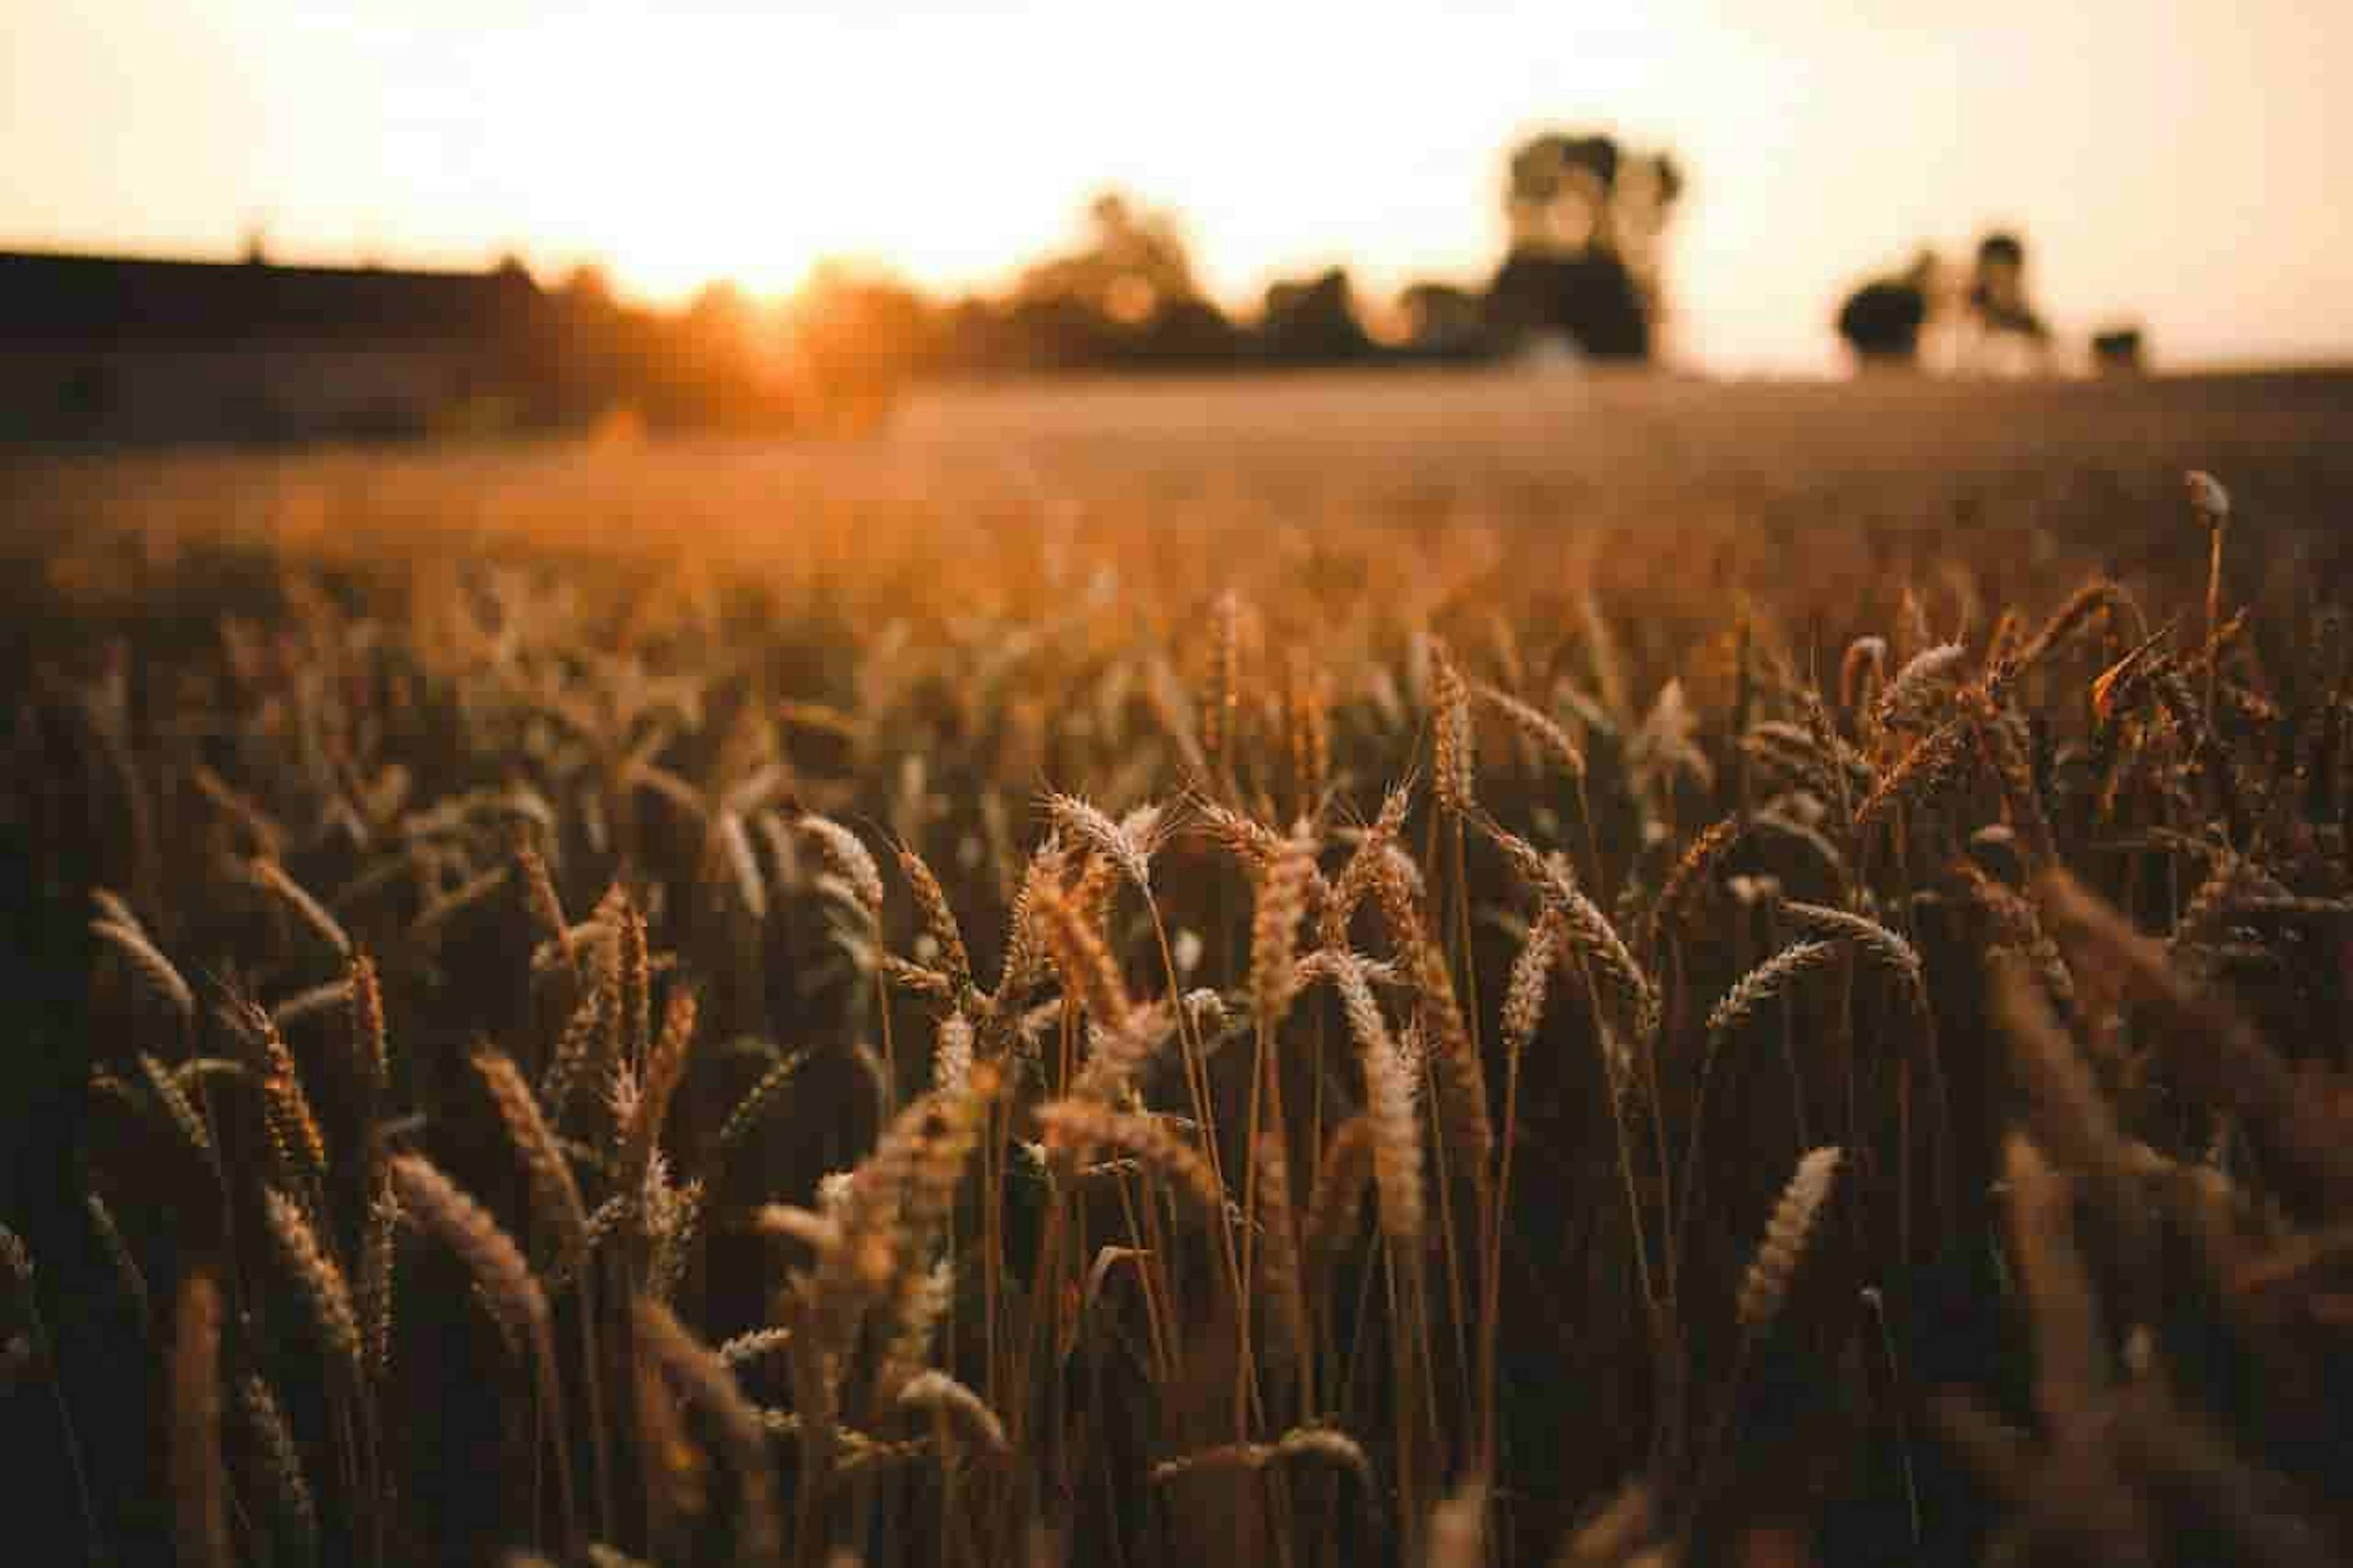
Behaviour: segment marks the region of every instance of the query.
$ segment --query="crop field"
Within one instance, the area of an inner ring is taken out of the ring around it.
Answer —
[[[2353,1537],[2353,376],[2311,374],[2040,385],[1711,386],[1662,379],[1419,374],[930,392],[862,440],[25,456],[0,469],[5,997],[0,997],[0,1417],[19,1530],[104,1563],[715,1564],[2331,1563]]]

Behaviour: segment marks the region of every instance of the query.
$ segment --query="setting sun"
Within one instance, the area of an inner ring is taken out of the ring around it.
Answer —
[[[2319,1568],[2353,1556],[2353,0],[0,0],[0,1431],[20,1552],[46,1563],[359,1568]]]
[[[1674,150],[1693,182],[1672,246],[1679,351],[1706,364],[1801,368],[1828,363],[1824,322],[1838,291],[1928,238],[1956,248],[1990,223],[2025,227],[2054,317],[2080,331],[2114,313],[2138,317],[2182,361],[2353,349],[2344,204],[2300,199],[2340,183],[2353,111],[2327,83],[2353,65],[2353,8],[2191,5],[2157,26],[2126,0],[2065,8],[1996,0],[1948,26],[1930,5],[1784,6],[1768,34],[1708,0],[1594,15],[1504,0],[1412,16],[1336,5],[1205,5],[1129,33],[1063,0],[987,15],[947,5],[410,5],[352,16],[246,0],[196,9],[172,0],[121,0],[20,13],[0,73],[9,178],[0,184],[0,238],[22,243],[234,254],[252,225],[286,258],[478,264],[512,250],[545,275],[601,260],[626,291],[672,302],[721,277],[765,294],[790,289],[821,256],[864,257],[935,288],[987,286],[1068,234],[1087,192],[1114,183],[1181,216],[1209,288],[1229,308],[1249,307],[1270,279],[1345,261],[1377,295],[1425,274],[1472,281],[1494,265],[1501,152],[1516,132],[1548,122],[1600,123]]]

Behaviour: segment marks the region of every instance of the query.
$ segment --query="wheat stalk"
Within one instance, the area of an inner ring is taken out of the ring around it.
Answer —
[[[1895,729],[1915,727],[1927,721],[1936,689],[1947,683],[1968,654],[1964,644],[1955,641],[1930,646],[1913,655],[1883,690],[1873,712],[1873,728],[1883,734]]]
[[[1422,1234],[1426,1212],[1422,1189],[1422,1141],[1417,1106],[1417,1073],[1395,1039],[1360,965],[1344,959],[1335,965],[1334,977],[1341,996],[1345,1021],[1356,1044],[1366,1082],[1375,1178],[1379,1195],[1381,1229],[1395,1242],[1410,1245]]]
[[[1326,948],[1345,948],[1347,945],[1347,928],[1356,908],[1374,890],[1388,853],[1410,810],[1412,793],[1410,781],[1390,787],[1374,821],[1365,828],[1339,877],[1332,885],[1319,917],[1318,944]]]
[[[1587,774],[1586,759],[1582,751],[1557,722],[1532,705],[1491,684],[1481,683],[1476,694],[1493,706],[1526,742],[1537,757],[1550,761],[1570,780],[1582,783]]]
[[[1739,1034],[1766,1005],[1787,995],[1799,978],[1825,965],[1839,950],[1830,943],[1800,940],[1793,943],[1743,975],[1710,1012],[1705,1026],[1711,1040],[1727,1040]]]
[[[618,950],[607,946],[596,960],[595,981],[575,1005],[543,1075],[541,1095],[552,1118],[561,1122],[575,1085],[591,1080],[623,1053],[620,1031],[626,1012]]]
[[[260,1085],[268,1134],[281,1171],[306,1205],[314,1211],[323,1192],[329,1167],[323,1136],[301,1083],[295,1060],[276,1023],[268,1012],[249,1002],[239,1005],[234,1016],[235,1024],[255,1040],[263,1063]]]
[[[373,1095],[381,1096],[389,1086],[389,1057],[384,1001],[375,965],[367,952],[354,952],[348,970],[351,1046],[353,1064]]]
[[[586,1256],[589,1244],[586,1212],[569,1164],[542,1113],[537,1101],[512,1059],[487,1045],[476,1051],[471,1059],[522,1160],[529,1179],[536,1208],[557,1235],[557,1255],[551,1271],[556,1278],[568,1278]]]
[[[543,1336],[550,1312],[543,1288],[511,1237],[483,1208],[421,1155],[398,1155],[390,1159],[388,1170],[405,1217],[435,1234],[460,1257],[512,1342],[520,1347],[531,1347]]]
[[[1150,894],[1150,844],[1146,838],[1133,832],[1082,799],[1057,792],[1047,797],[1047,810],[1052,821],[1077,842],[1106,858],[1142,893]]]
[[[184,1278],[175,1308],[171,1374],[170,1478],[175,1510],[177,1549],[184,1568],[227,1568],[231,1561],[227,1486],[221,1447],[223,1406],[220,1351],[224,1313],[219,1283],[212,1272],[201,1269]]]
[[[737,1478],[737,1561],[749,1566],[771,1563],[781,1551],[783,1534],[765,1426],[757,1408],[744,1397],[728,1363],[688,1331],[663,1304],[642,1297],[635,1303],[634,1320],[639,1351],[676,1383],[690,1403],[702,1409],[718,1429]]]
[[[193,1021],[195,1010],[194,993],[177,969],[139,927],[113,919],[102,918],[90,921],[90,929],[121,953],[155,992],[169,1001],[184,1021]]]
[[[902,846],[896,853],[900,867],[909,885],[921,921],[939,950],[941,966],[954,995],[961,996],[973,985],[973,973],[967,948],[960,927],[942,886],[927,863],[911,848]]]
[[[1292,658],[1283,689],[1284,730],[1290,757],[1296,811],[1303,817],[1315,813],[1322,804],[1330,779],[1332,752],[1328,680],[1303,651]]]
[[[666,1000],[662,1028],[646,1058],[643,1075],[623,1127],[617,1183],[624,1193],[635,1192],[641,1184],[659,1139],[672,1097],[684,1077],[701,1007],[693,991],[675,987]]]
[[[388,1379],[391,1364],[396,1258],[396,1230],[401,1215],[387,1171],[368,1193],[363,1222],[355,1307],[362,1326],[363,1344],[367,1367],[378,1385]]]
[[[1433,789],[1440,807],[1460,816],[1469,813],[1474,806],[1474,742],[1469,686],[1454,664],[1443,641],[1432,637],[1429,643],[1431,666],[1430,701],[1433,728]]]
[[[731,1152],[744,1145],[764,1120],[782,1102],[786,1091],[797,1078],[807,1058],[797,1052],[769,1067],[735,1105],[712,1140],[709,1157],[713,1172],[723,1168]]]
[[[1093,1020],[1116,1032],[1129,1026],[1133,1009],[1117,960],[1095,927],[1083,916],[1076,899],[1042,888],[1033,895],[1032,910],[1064,991],[1082,1003]]]
[[[1805,1154],[1778,1200],[1763,1238],[1745,1275],[1736,1299],[1736,1319],[1743,1330],[1752,1336],[1761,1336],[1779,1315],[1810,1250],[1830,1199],[1843,1154],[1838,1146],[1824,1146]]]
[[[829,818],[806,812],[797,819],[797,827],[816,843],[829,870],[848,887],[857,906],[872,920],[880,920],[885,895],[881,876],[873,854],[850,829]]]
[[[1958,780],[1968,757],[1974,721],[1967,715],[1950,720],[1910,748],[1894,768],[1883,775],[1870,795],[1854,810],[1853,827],[1858,836],[1867,833],[1900,805],[1925,809]]]
[[[332,1365],[349,1388],[357,1388],[362,1381],[363,1339],[356,1312],[342,1269],[322,1245],[301,1205],[282,1192],[272,1189],[264,1194],[265,1210],[280,1252],[309,1308],[313,1325]]]
[[[1225,1193],[1201,1152],[1175,1134],[1156,1116],[1114,1111],[1091,1102],[1066,1099],[1041,1104],[1032,1112],[1046,1136],[1047,1145],[1082,1160],[1094,1146],[1106,1145],[1133,1153],[1187,1193],[1212,1217],[1224,1214]]]
[[[1303,1404],[1313,1404],[1304,1395],[1308,1363],[1314,1350],[1302,1251],[1288,1170],[1280,1132],[1270,1130],[1261,1136],[1254,1148],[1258,1188],[1257,1210],[1265,1243],[1261,1257],[1264,1285],[1281,1308],[1293,1355],[1298,1358],[1302,1368]]]
[[[268,1383],[257,1373],[248,1372],[238,1380],[238,1409],[252,1443],[255,1458],[272,1498],[278,1526],[290,1535],[286,1555],[297,1563],[316,1560],[320,1532],[316,1499],[302,1467],[301,1455],[282,1406]]]
[[[1218,596],[1211,609],[1212,632],[1208,679],[1199,718],[1200,745],[1213,779],[1230,780],[1235,760],[1235,729],[1240,709],[1240,622],[1241,608],[1239,597],[1229,588]]]
[[[1292,1428],[1272,1443],[1232,1444],[1199,1450],[1160,1462],[1152,1467],[1151,1480],[1162,1485],[1191,1474],[1235,1468],[1254,1472],[1274,1466],[1312,1460],[1350,1471],[1368,1489],[1375,1483],[1371,1462],[1358,1441],[1333,1426],[1312,1425]]]
[[[1271,1041],[1289,1008],[1298,984],[1295,958],[1297,931],[1306,907],[1310,881],[1314,870],[1313,842],[1303,834],[1294,834],[1261,875],[1253,909],[1250,980],[1254,1016],[1262,1038]]]
[[[338,958],[348,961],[354,950],[350,938],[340,923],[273,858],[260,858],[248,863],[248,872],[252,880],[280,901]]]
[[[1320,1285],[1343,1247],[1355,1240],[1361,1217],[1363,1195],[1375,1170],[1376,1125],[1368,1115],[1359,1112],[1341,1123],[1327,1139],[1300,1229],[1306,1277],[1318,1287],[1309,1289],[1310,1298],[1321,1298]]]
[[[954,1422],[978,1442],[990,1457],[1002,1459],[1010,1453],[1005,1427],[995,1411],[966,1384],[935,1369],[926,1369],[907,1379],[895,1398],[902,1407],[934,1412]]]

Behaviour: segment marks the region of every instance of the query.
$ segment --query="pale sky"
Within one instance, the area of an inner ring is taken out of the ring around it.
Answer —
[[[720,275],[776,293],[826,254],[877,259],[933,287],[985,286],[1071,232],[1085,194],[1109,182],[1182,213],[1207,280],[1228,305],[1246,304],[1271,276],[1343,260],[1377,293],[1422,273],[1474,281],[1497,260],[1501,158],[1515,133],[1547,125],[1612,128],[1633,144],[1671,146],[1692,177],[1670,250],[1676,355],[1710,369],[1823,369],[1837,362],[1828,321],[1845,288],[1932,240],[1957,256],[1989,224],[2021,229],[2045,314],[2074,338],[2114,317],[2144,323],[2159,365],[2353,357],[2353,0],[1664,0],[1605,8],[1556,0],[1458,0],[1448,5],[1219,0],[1150,9],[1078,0],[977,5],[934,0],[311,3],[285,0],[0,0],[0,244],[230,256],[258,220],[280,260],[478,265],[515,250],[544,276],[594,256],[631,292],[670,301]]]

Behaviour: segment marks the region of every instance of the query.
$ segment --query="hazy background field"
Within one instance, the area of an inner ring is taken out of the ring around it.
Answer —
[[[1092,380],[932,389],[917,394],[879,434],[834,440],[543,442],[266,452],[197,450],[25,458],[1,470],[19,544],[49,528],[189,526],[284,533],[521,531],[598,546],[773,548],[809,510],[934,517],[969,547],[997,507],[1114,507],[1126,521],[1662,523],[1714,526],[1791,522],[1974,525],[2000,509],[2140,501],[2149,526],[2167,527],[2186,467],[2228,475],[2252,527],[2332,523],[2353,498],[2353,371],[2308,372],[2084,382],[1956,383],[1903,377],[1845,383],[1726,383],[1639,376],[1451,373]]]

